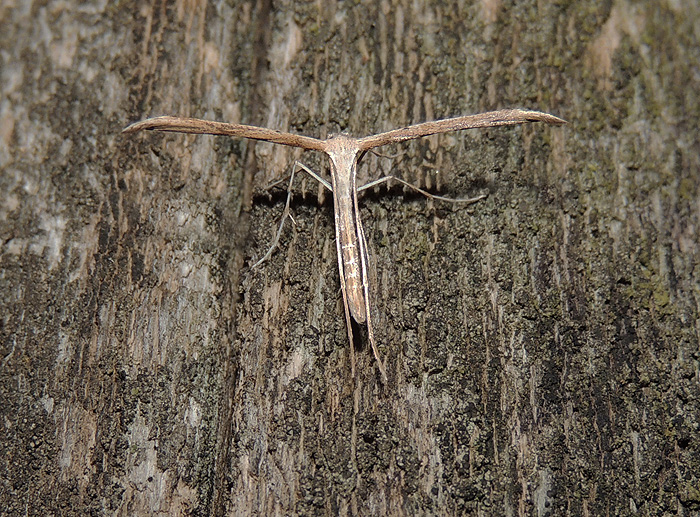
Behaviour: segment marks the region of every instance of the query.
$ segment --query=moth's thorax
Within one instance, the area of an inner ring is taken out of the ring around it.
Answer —
[[[326,147],[325,151],[330,158],[335,174],[337,178],[350,178],[355,171],[356,167],[357,157],[359,153],[359,147],[358,140],[343,134],[334,137],[326,141]]]

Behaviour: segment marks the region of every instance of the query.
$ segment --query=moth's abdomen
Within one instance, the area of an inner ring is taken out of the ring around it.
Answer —
[[[345,288],[349,309],[353,318],[358,323],[364,323],[366,319],[364,293],[360,256],[357,241],[352,242],[348,239],[341,239],[340,243],[342,260],[340,266],[343,270],[343,275],[345,282]]]

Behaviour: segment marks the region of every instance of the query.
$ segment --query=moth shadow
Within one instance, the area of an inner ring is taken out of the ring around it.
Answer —
[[[497,190],[495,183],[482,176],[477,178],[460,181],[458,185],[443,185],[438,190],[434,187],[428,188],[419,185],[415,185],[432,195],[449,198],[452,202],[437,199],[434,203],[448,206],[453,203],[459,206],[458,200],[475,197],[484,193],[491,193]],[[396,182],[389,185],[381,185],[364,190],[358,193],[358,200],[362,202],[378,202],[383,200],[395,198],[410,202],[430,199],[426,195]]]
[[[332,207],[332,193],[328,192],[323,200],[319,200],[319,195],[314,191],[308,190],[304,191],[293,190],[289,208],[293,211],[300,208],[311,210],[316,209],[326,210],[328,207]],[[276,188],[272,191],[258,190],[253,193],[253,207],[263,207],[274,210],[277,207],[283,208],[286,202],[288,194],[287,190],[283,188]]]

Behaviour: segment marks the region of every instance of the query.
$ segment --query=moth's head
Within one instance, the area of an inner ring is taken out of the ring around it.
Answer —
[[[331,153],[331,152],[340,153],[349,153],[356,154],[359,150],[359,141],[355,138],[349,136],[345,134],[339,134],[333,136],[326,141],[327,148],[326,152]]]

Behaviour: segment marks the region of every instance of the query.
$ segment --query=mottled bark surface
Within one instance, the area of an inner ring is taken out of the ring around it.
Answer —
[[[700,323],[700,172],[697,2],[509,3],[494,1],[260,2],[6,3],[0,9],[0,461],[0,504],[5,514],[73,514],[272,514],[692,515],[700,511],[699,347]],[[364,335],[357,340],[357,377],[352,377],[336,264],[331,201],[310,179],[296,185],[293,215],[275,255],[256,270],[249,267],[271,245],[284,204],[284,192],[261,195],[259,189],[285,173],[296,158],[322,173],[328,165],[316,154],[223,138],[149,134],[123,138],[122,126],[147,116],[171,114],[261,125],[322,138],[342,130],[360,137],[406,124],[506,107],[546,110],[571,121],[564,129],[535,126],[456,133],[392,147],[364,157],[360,173],[367,179],[393,173],[453,197],[489,192],[489,198],[467,209],[441,205],[396,189],[366,193],[362,202],[374,282],[372,298],[377,340],[390,378],[383,386]]]

